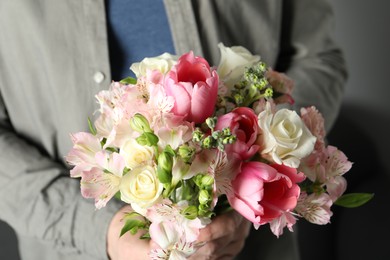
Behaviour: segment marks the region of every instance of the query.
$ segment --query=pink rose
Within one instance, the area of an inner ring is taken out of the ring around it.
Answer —
[[[194,56],[193,52],[190,52],[181,56],[176,64],[166,76],[165,85],[164,85],[167,96],[172,96],[175,100],[174,105],[171,111],[176,115],[180,116],[184,116],[184,120],[197,123],[201,123],[213,114],[217,96],[219,80],[217,72],[211,69],[207,61],[200,57]]]
[[[282,215],[294,209],[300,194],[300,187],[296,184],[303,181],[305,177],[302,173],[298,173],[295,168],[291,168],[284,165],[270,165],[255,161],[244,162],[242,166],[241,171],[232,182],[234,194],[228,194],[228,198],[231,206],[242,215],[253,223],[256,229],[261,225],[271,222]]]
[[[237,139],[232,145],[228,145],[227,148],[228,152],[233,152],[238,154],[243,161],[250,158],[259,150],[259,146],[255,144],[257,138],[258,132],[259,127],[257,122],[258,120],[257,116],[252,109],[245,107],[241,107],[234,109],[231,113],[225,114],[218,118],[217,124],[215,128],[217,130],[221,130],[226,127],[230,128],[232,134],[236,135]]]

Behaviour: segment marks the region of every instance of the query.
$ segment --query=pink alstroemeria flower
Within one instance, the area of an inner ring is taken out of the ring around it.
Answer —
[[[303,217],[308,221],[314,224],[323,225],[328,224],[333,213],[330,209],[333,203],[331,199],[328,194],[324,193],[320,195],[315,194],[315,193],[308,195],[306,193],[302,193],[298,201],[297,206],[295,210]]]
[[[66,155],[66,160],[70,165],[75,167],[70,171],[70,176],[74,178],[81,177],[83,171],[88,171],[92,168],[97,166],[95,155],[102,150],[101,144],[99,138],[89,133],[85,132],[80,132],[71,135],[72,143],[73,141],[73,146],[70,152]]]
[[[93,198],[95,201],[95,207],[99,209],[106,206],[107,202],[119,191],[119,186],[123,171],[125,167],[125,163],[123,157],[116,153],[109,154],[104,152],[100,152],[96,154],[96,160],[99,167],[95,167],[88,171],[84,171],[81,176],[80,186],[83,197],[88,198]]]
[[[308,178],[313,182],[320,183],[325,186],[328,193],[332,200],[335,201],[344,193],[347,187],[347,183],[343,175],[350,170],[352,166],[352,162],[349,161],[345,154],[336,147],[329,145],[322,149],[314,151],[314,152],[302,161],[302,164],[299,168],[299,170],[303,171]]]
[[[317,138],[314,150],[321,150],[325,145],[325,140],[326,132],[324,123],[324,119],[322,115],[318,110],[318,109],[313,106],[305,108],[301,108],[300,112],[302,120],[307,127],[313,135]]]
[[[278,96],[274,98],[274,102],[277,104],[284,104],[282,103],[294,104],[294,100],[291,95],[294,85],[294,84],[293,80],[289,78],[286,74],[270,69],[266,72],[266,76],[268,81],[277,95]]]
[[[171,112],[179,116],[184,116],[184,120],[191,122],[200,123],[204,122],[206,118],[212,116],[217,99],[219,79],[217,72],[211,69],[207,61],[201,57],[195,56],[192,51],[181,56],[176,64],[166,76],[165,81],[165,90],[168,96],[172,96],[175,100],[174,106]]]

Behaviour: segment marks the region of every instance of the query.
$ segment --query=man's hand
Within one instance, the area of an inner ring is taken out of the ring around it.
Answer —
[[[241,251],[244,246],[246,238],[250,232],[251,223],[234,211],[218,216],[212,220],[212,222],[200,231],[198,242],[205,243],[188,259],[193,260],[218,259],[229,260],[234,258]],[[149,240],[138,239],[143,234],[132,235],[128,232],[121,237],[119,235],[124,223],[121,221],[125,213],[133,211],[130,206],[125,206],[114,216],[109,226],[107,237],[107,251],[111,260],[126,260],[130,259],[139,260],[149,260],[149,253],[152,248],[157,246],[152,246],[153,242]]]
[[[198,241],[205,244],[197,250],[197,252],[188,259],[192,260],[199,259],[205,260],[206,259],[230,260],[240,253],[244,246],[246,237],[249,235],[251,223],[248,221],[235,211],[231,211],[231,212],[217,216],[210,224],[200,231]]]
[[[131,259],[138,260],[150,260],[149,253],[151,249],[151,245],[150,240],[146,239],[140,239],[140,237],[143,233],[139,232],[135,235],[133,235],[128,232],[121,237],[119,235],[124,224],[121,220],[126,215],[124,214],[132,211],[132,208],[129,206],[125,206],[115,214],[109,226],[107,236],[107,251],[108,255],[111,260],[127,260]]]

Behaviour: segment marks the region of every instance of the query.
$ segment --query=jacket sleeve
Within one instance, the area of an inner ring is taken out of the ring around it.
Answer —
[[[314,1],[310,0],[285,0],[283,3],[283,14],[281,40],[281,50],[278,62],[277,70],[285,71],[295,82],[295,87],[293,91],[293,96],[295,100],[294,108],[297,109],[308,106],[315,105],[324,116],[326,128],[329,132],[337,117],[342,100],[345,83],[347,76],[346,66],[342,51],[336,44],[334,40],[334,19],[332,5],[326,0],[318,0]]]
[[[8,118],[4,100],[0,96],[0,218],[12,226],[19,235],[32,237],[44,243],[51,245],[62,253],[71,253],[76,254],[81,253],[90,255],[97,259],[106,259],[106,232],[110,220],[119,207],[119,204],[112,203],[102,210],[94,210],[93,202],[80,197],[79,180],[71,179],[65,166],[53,161],[40,152],[38,148],[20,137],[13,130]]]

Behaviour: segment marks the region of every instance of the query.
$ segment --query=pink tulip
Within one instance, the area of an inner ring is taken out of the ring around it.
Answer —
[[[226,127],[230,128],[232,134],[236,136],[237,140],[233,144],[228,146],[227,149],[228,152],[233,152],[239,155],[242,160],[250,159],[258,150],[259,146],[255,144],[259,130],[258,123],[257,124],[258,119],[256,115],[252,109],[245,107],[240,107],[235,109],[231,113],[225,114],[218,118],[216,130],[221,130]]]
[[[190,122],[201,123],[205,121],[205,119],[213,115],[217,97],[219,80],[217,72],[211,69],[206,60],[200,57],[194,56],[193,52],[186,53],[179,58],[178,62],[166,76],[165,83],[165,90],[167,95],[174,98],[175,102],[171,112],[179,116],[184,116],[184,119]]]
[[[294,209],[300,194],[300,189],[297,183],[302,181],[305,176],[301,173],[297,173],[296,169],[281,165],[269,165],[255,161],[243,163],[241,171],[232,183],[234,194],[228,194],[228,198],[231,206],[242,215],[253,223],[256,229],[261,225],[271,222],[282,215]]]

